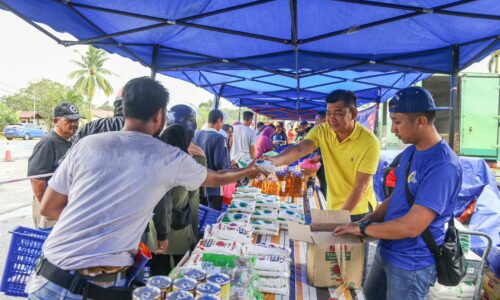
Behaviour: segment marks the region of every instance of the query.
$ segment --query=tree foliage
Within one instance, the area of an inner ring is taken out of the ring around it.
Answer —
[[[12,124],[20,122],[19,121],[16,112],[11,109],[6,105],[5,104],[0,102],[0,131],[4,132],[3,131],[3,130],[8,124]]]
[[[197,123],[199,129],[206,123],[207,123],[208,117],[209,112],[213,109],[213,101],[211,99],[201,103],[198,107],[197,112]],[[246,108],[241,108],[241,117],[240,114],[240,109],[236,107],[234,108],[221,108],[220,110],[224,113],[225,117],[224,123],[232,125],[236,121],[240,120],[244,111],[250,111]],[[258,117],[258,121],[262,121],[264,122],[269,121],[269,118],[259,115]]]
[[[87,52],[83,54],[77,51],[74,51],[80,55],[79,60],[70,60],[79,68],[68,75],[68,78],[76,80],[73,86],[73,89],[85,96],[91,103],[97,89],[102,90],[106,96],[112,95],[113,89],[106,77],[114,75],[110,70],[104,68],[104,63],[108,60],[107,53],[103,50],[89,46]]]
[[[59,83],[47,79],[43,79],[36,82],[31,83],[25,88],[23,88],[14,94],[2,97],[1,102],[11,110],[14,111],[33,111],[33,100],[35,103],[35,110],[41,115],[48,127],[52,127],[53,112],[55,107],[62,102],[69,102],[76,105],[82,115],[88,119],[90,119],[90,112],[82,96],[77,92],[68,87],[66,87]]]

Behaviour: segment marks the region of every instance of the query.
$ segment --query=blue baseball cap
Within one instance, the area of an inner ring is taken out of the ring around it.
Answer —
[[[409,87],[401,90],[396,93],[393,97],[389,103],[389,112],[396,113],[414,113],[430,111],[437,111],[450,110],[450,107],[436,107],[434,100],[432,96],[429,91],[423,88],[419,87]]]

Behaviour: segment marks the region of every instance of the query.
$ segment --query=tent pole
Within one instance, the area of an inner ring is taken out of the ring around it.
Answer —
[[[238,118],[238,122],[241,122],[241,103],[239,107]]]
[[[295,69],[296,91],[296,109],[299,116],[299,121],[301,121],[300,106],[300,86],[299,63],[299,54],[298,41],[297,8],[297,0],[290,0],[291,24],[291,28],[292,42],[294,51],[295,59]]]
[[[453,60],[452,73],[450,79],[450,105],[451,109],[449,115],[450,119],[449,140],[449,144],[452,149],[454,149],[455,135],[455,104],[458,94],[458,79],[459,65],[458,67],[459,61],[459,46],[453,46],[452,51],[453,56]]]
[[[155,45],[153,48],[152,60],[151,67],[151,76],[149,76],[153,79],[156,79],[157,69],[157,62],[159,45]]]

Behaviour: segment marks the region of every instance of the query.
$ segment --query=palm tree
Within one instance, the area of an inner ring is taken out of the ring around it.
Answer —
[[[491,54],[490,59],[488,64],[488,68],[490,73],[500,73],[499,67],[500,55],[500,50],[497,50]]]
[[[116,75],[109,70],[103,67],[104,63],[108,60],[107,53],[103,50],[89,46],[87,53],[83,54],[75,50],[80,56],[80,60],[70,60],[75,64],[79,67],[79,68],[68,75],[69,79],[77,79],[73,86],[74,90],[84,95],[89,102],[90,109],[92,105],[92,100],[95,94],[97,88],[103,91],[106,96],[112,95],[113,89],[110,83],[105,77],[114,75]]]

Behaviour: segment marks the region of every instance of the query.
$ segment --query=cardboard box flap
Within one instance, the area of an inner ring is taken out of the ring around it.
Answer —
[[[312,238],[315,244],[323,248],[323,246],[338,245],[350,245],[354,244],[358,245],[363,243],[359,237],[351,235],[347,235],[337,236],[330,232],[311,232]]]
[[[331,231],[340,224],[350,223],[350,215],[348,211],[344,210],[332,211],[334,210],[327,210],[311,209],[311,219],[312,219],[310,227],[311,227],[311,231]]]
[[[306,242],[309,243],[314,243],[313,239],[312,239],[310,227],[307,225],[303,225],[293,222],[287,222],[289,234],[289,239]]]

